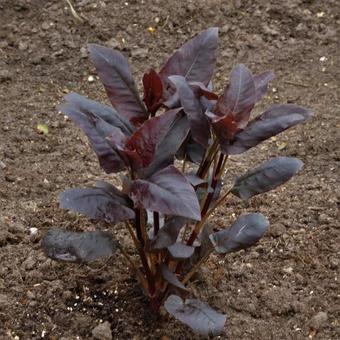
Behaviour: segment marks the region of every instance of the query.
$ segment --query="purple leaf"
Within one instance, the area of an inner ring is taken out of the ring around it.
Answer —
[[[89,44],[88,47],[91,58],[96,68],[101,81],[114,108],[136,126],[147,119],[148,115],[143,104],[140,99],[129,65],[125,57],[117,51],[101,46],[94,44]]]
[[[264,163],[258,167],[248,172],[237,179],[232,190],[232,193],[244,200],[247,200],[253,196],[266,192],[275,188],[289,180],[292,177],[302,168],[303,162],[297,158],[285,157],[276,157]]]
[[[161,78],[157,72],[152,68],[149,72],[144,74],[143,78],[144,96],[143,100],[145,103],[150,113],[151,113],[153,116],[162,104],[163,88],[163,83]]]
[[[63,97],[67,103],[71,104],[73,108],[85,114],[91,114],[101,118],[108,123],[120,129],[123,133],[127,135],[131,135],[135,129],[133,125],[131,125],[129,121],[122,116],[114,109],[108,106],[87,98],[76,93],[70,93]]]
[[[218,95],[217,95],[214,93],[212,91],[209,87],[210,84],[212,88],[212,86],[211,81],[208,86],[207,88],[202,82],[190,82],[189,84],[192,89],[197,97],[199,98],[203,96],[204,97],[209,100],[214,100],[214,101],[218,100]]]
[[[166,85],[168,82],[168,77],[172,75],[180,75],[186,78],[187,82],[196,81],[201,82],[207,86],[212,77],[216,59],[216,52],[218,40],[218,28],[209,28],[188,41],[172,55],[160,71],[160,75]]]
[[[178,238],[180,231],[185,224],[187,220],[185,218],[177,216],[173,216],[167,220],[164,226],[160,229],[155,237],[151,242],[151,248],[154,249],[163,249],[168,247],[174,244]]]
[[[191,328],[195,332],[205,337],[212,336],[220,335],[223,331],[226,320],[226,316],[217,312],[210,307],[206,304],[196,299],[186,299],[184,302],[178,295],[170,295],[165,302],[164,306],[168,313],[172,315],[179,320]]]
[[[173,110],[170,110],[157,117],[154,117],[146,121],[130,138],[126,143],[125,147],[132,159],[133,168],[137,169],[141,167],[146,167],[150,165],[154,159],[155,153],[158,146],[164,139],[171,129],[176,118],[179,114],[180,109]]]
[[[120,191],[110,184],[105,182],[99,182],[95,188],[75,188],[64,191],[60,196],[60,204],[61,208],[71,210],[83,214],[92,219],[100,220],[104,220],[108,222],[114,223],[125,220],[134,218],[135,215],[133,210],[132,203],[128,196]]]
[[[225,90],[224,94],[218,101],[216,107],[216,113],[220,116],[226,116],[233,115],[239,128],[244,128],[248,122],[250,113],[256,102],[256,89],[252,74],[243,64],[237,64],[232,70],[230,75],[229,86]]]
[[[273,80],[274,79],[274,75],[273,72],[269,71],[267,71],[265,72],[260,74],[253,77],[254,83],[255,83],[256,95],[256,102],[258,102],[266,95],[268,87],[269,82]]]
[[[206,148],[208,144],[210,137],[210,128],[209,123],[207,119],[204,114],[203,109],[200,102],[196,97],[193,91],[187,83],[184,77],[180,76],[170,76],[168,79],[173,83],[176,88],[178,92],[181,104],[185,113],[187,114],[191,130],[192,135],[194,140]]]
[[[206,180],[201,178],[195,174],[193,173],[187,173],[189,174],[185,174],[185,176],[189,182],[190,182],[193,187],[196,187],[201,185],[207,182],[206,181]]]
[[[131,189],[129,195],[137,208],[142,208],[170,215],[175,215],[189,218],[195,220],[201,220],[200,208],[194,189],[181,172],[171,165],[166,168],[159,171],[146,180],[136,180],[132,182]]]
[[[101,257],[111,256],[117,250],[117,241],[114,241],[109,233],[101,231],[87,232],[73,232],[55,229],[51,229],[47,234],[42,241],[42,247],[46,255],[52,259],[71,262],[86,263],[94,261]]]
[[[180,259],[180,260],[189,258],[190,257],[191,257],[194,252],[195,248],[191,246],[186,245],[180,242],[177,242],[167,248],[172,257],[176,259]]]
[[[59,110],[72,119],[84,132],[87,136],[93,149],[97,155],[100,164],[106,173],[118,172],[124,170],[126,166],[117,152],[112,147],[106,138],[111,135],[120,135],[124,136],[123,132],[118,128],[110,124],[98,116],[91,112],[84,112],[79,108],[75,107],[73,103],[64,103],[59,108]]]
[[[184,286],[182,282],[180,282],[176,275],[172,272],[169,269],[164,263],[161,268],[163,278],[169,283],[174,286],[183,290],[187,291],[188,289]]]
[[[145,178],[149,177],[154,173],[172,164],[174,160],[174,157],[180,147],[187,136],[189,129],[189,124],[187,118],[183,113],[179,113],[176,117],[171,127],[166,135],[157,147],[155,152],[154,159],[150,165],[146,168],[139,171],[139,176]]]
[[[223,152],[227,152],[224,150],[230,145],[230,141],[232,140],[239,129],[239,125],[235,118],[232,114],[228,114],[224,116],[219,116],[207,110],[206,115],[210,120]]]
[[[230,228],[213,233],[209,236],[212,243],[216,251],[221,254],[224,254],[238,251],[242,249],[245,249],[253,245],[259,241],[267,230],[269,225],[269,221],[260,213],[252,213],[250,214],[244,215],[238,218]]]
[[[226,143],[223,146],[223,151],[228,154],[240,154],[255,146],[265,140],[282,132],[287,129],[304,121],[312,115],[312,112],[308,110],[298,106],[290,104],[285,104],[281,105],[274,105],[248,124],[246,128],[235,135],[234,139],[230,144]]]

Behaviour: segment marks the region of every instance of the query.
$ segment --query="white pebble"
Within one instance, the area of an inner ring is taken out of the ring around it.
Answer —
[[[30,235],[34,236],[37,235],[38,231],[38,228],[34,227],[33,227],[29,229],[30,231]]]
[[[93,83],[95,79],[94,78],[91,74],[88,78],[88,82],[92,83],[92,81]]]

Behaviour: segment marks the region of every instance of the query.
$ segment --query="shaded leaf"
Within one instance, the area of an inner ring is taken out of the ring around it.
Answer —
[[[188,82],[197,81],[202,83],[207,86],[212,77],[216,59],[216,52],[218,41],[218,29],[213,27],[202,32],[187,42],[173,54],[162,68],[159,74],[167,85],[168,81],[167,78],[172,75],[180,75],[185,77]]]
[[[136,180],[132,182],[131,189],[129,196],[134,201],[135,207],[147,209],[165,214],[181,216],[196,220],[201,220],[200,209],[194,189],[181,172],[171,165],[166,168],[159,171],[146,180]]]
[[[196,299],[186,299],[184,302],[178,295],[170,295],[165,302],[164,306],[167,311],[176,318],[188,326],[194,331],[199,334],[205,336],[215,336],[221,334],[223,331],[226,320],[226,316],[217,312],[210,307],[206,304]]]
[[[149,72],[145,73],[143,77],[144,96],[143,100],[145,103],[148,109],[151,114],[155,114],[155,113],[162,104],[163,89],[163,85],[162,80],[158,73],[154,69],[150,69]]]
[[[132,208],[132,203],[128,196],[120,191],[110,184],[105,182],[99,182],[95,188],[77,188],[66,190],[61,194],[59,199],[61,208],[71,210],[83,214],[92,219],[103,220],[114,223],[125,220],[134,218],[135,214]]]
[[[143,104],[140,99],[129,65],[125,57],[117,51],[101,46],[94,44],[89,44],[88,47],[91,58],[95,66],[101,81],[105,88],[108,96],[114,108],[122,115],[135,125],[140,123],[147,119],[148,115]]]
[[[174,84],[178,92],[181,104],[185,113],[187,114],[190,126],[193,139],[204,147],[207,148],[210,137],[210,128],[209,123],[207,119],[204,114],[203,109],[200,102],[196,97],[193,91],[187,83],[184,77],[180,76],[170,76],[168,79]]]
[[[125,135],[129,136],[134,131],[134,127],[125,117],[120,115],[117,111],[110,107],[93,100],[87,98],[76,93],[70,93],[63,97],[67,102],[71,104],[77,110],[85,114],[91,114],[101,118],[108,123],[120,129]]]
[[[243,128],[246,126],[249,119],[250,113],[256,102],[256,93],[255,84],[251,72],[242,64],[237,64],[232,70],[230,75],[229,86],[227,86],[223,95],[218,101],[216,106],[215,113],[219,116],[234,116],[238,128]]]
[[[293,176],[302,168],[303,162],[297,158],[285,157],[276,157],[264,163],[258,167],[248,172],[237,179],[231,192],[245,201],[255,195],[263,193],[273,189],[289,180]]]
[[[151,248],[154,249],[163,249],[168,247],[172,245],[177,241],[180,231],[185,224],[187,220],[185,218],[177,216],[173,216],[167,220],[164,226],[159,230],[157,234],[151,242]]]
[[[187,291],[187,289],[174,273],[170,271],[168,267],[164,264],[163,264],[161,268],[163,278],[169,283],[176,287],[181,289]]]
[[[86,263],[94,261],[101,257],[111,256],[117,250],[117,241],[114,241],[109,233],[101,231],[87,232],[73,232],[55,229],[51,229],[47,234],[42,241],[42,248],[47,256],[55,260],[67,261],[71,262]]]
[[[226,143],[224,144],[223,151],[229,154],[239,154],[255,146],[265,140],[282,132],[287,129],[304,121],[312,115],[311,111],[295,105],[289,104],[285,104],[281,105],[273,105],[266,111],[250,122],[246,128],[235,135],[234,139],[229,145]]]
[[[174,158],[175,155],[185,139],[189,131],[189,124],[187,118],[183,113],[179,113],[176,117],[171,127],[166,135],[157,147],[155,153],[154,159],[152,163],[146,168],[139,171],[139,176],[145,178],[149,177],[154,173],[172,164],[173,164]]]
[[[132,162],[133,168],[137,169],[141,167],[146,167],[151,164],[154,159],[155,153],[158,146],[164,139],[171,129],[176,118],[180,110],[176,109],[174,110],[169,110],[161,115],[147,120],[130,138],[126,143],[125,148]]]
[[[255,83],[256,95],[256,102],[258,102],[266,95],[268,88],[268,83],[274,79],[274,73],[270,71],[267,71],[253,77],[254,83]]]
[[[167,248],[172,257],[176,259],[186,259],[190,257],[191,257],[194,252],[195,248],[191,246],[186,245],[180,242],[177,242]]]
[[[125,169],[125,165],[119,154],[112,147],[106,138],[111,135],[124,136],[123,132],[118,128],[110,124],[90,111],[85,113],[71,103],[64,103],[59,108],[59,110],[69,117],[84,131],[90,142],[92,148],[97,155],[100,164],[107,174],[108,173],[117,172]]]
[[[269,221],[260,213],[252,213],[250,214],[244,215],[238,218],[230,228],[213,233],[209,236],[212,243],[217,253],[223,254],[238,251],[242,249],[245,249],[253,245],[259,241],[267,230],[269,225]]]
[[[201,185],[207,182],[206,181],[206,180],[201,178],[195,174],[193,173],[187,173],[189,174],[185,174],[185,176],[189,182],[190,182],[193,187],[196,187]]]
[[[203,96],[204,97],[209,100],[214,100],[214,101],[218,100],[218,95],[212,92],[212,83],[210,82],[207,88],[202,82],[189,82],[190,88],[192,88],[195,94],[198,98]],[[209,85],[211,85],[210,89],[209,86]]]

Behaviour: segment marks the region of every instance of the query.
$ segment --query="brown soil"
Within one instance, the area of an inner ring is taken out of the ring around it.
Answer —
[[[65,1],[17,0],[0,0],[0,291],[0,339],[90,339],[92,329],[102,321],[110,321],[113,339],[196,339],[192,332],[166,314],[157,317],[152,314],[134,279],[118,257],[100,265],[80,266],[57,263],[45,258],[39,247],[39,241],[49,227],[56,227],[83,230],[96,227],[88,221],[59,209],[56,198],[61,191],[72,186],[92,184],[103,175],[83,135],[72,123],[56,112],[56,106],[66,91],[76,91],[95,99],[106,100],[99,81],[89,82],[87,76],[96,74],[85,53],[86,42],[95,42],[118,48],[128,55],[138,78],[151,65],[158,67],[172,50],[195,33],[210,26],[221,27],[219,61],[215,79],[218,89],[225,83],[228,73],[235,62],[244,62],[255,72],[273,69],[276,76],[265,102],[291,102],[312,108],[316,116],[305,124],[287,132],[230,162],[229,179],[268,158],[277,155],[297,156],[305,162],[304,170],[285,186],[251,201],[250,206],[245,206],[233,198],[213,219],[218,226],[226,225],[243,211],[260,211],[271,219],[271,230],[257,247],[225,258],[214,256],[200,272],[192,285],[193,292],[209,304],[228,314],[225,339],[340,339],[340,266],[338,208],[340,195],[338,178],[339,81],[340,71],[338,46],[340,18],[340,4],[338,0],[239,1],[205,0],[191,1],[148,0],[140,1],[81,0],[73,2],[77,11],[89,20],[81,24],[74,20]],[[39,134],[36,127],[42,122],[50,127],[47,135]],[[115,229],[118,238],[125,238],[125,231],[118,225]],[[38,228],[38,236],[29,235],[32,227]],[[148,27],[156,27],[152,33]]]

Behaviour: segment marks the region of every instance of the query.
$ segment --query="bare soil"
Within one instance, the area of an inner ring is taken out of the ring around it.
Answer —
[[[105,262],[88,266],[67,265],[46,259],[39,246],[40,239],[50,227],[86,230],[105,227],[59,209],[57,199],[59,193],[69,187],[90,185],[99,179],[108,178],[102,172],[82,133],[57,112],[56,106],[66,92],[75,91],[95,99],[106,101],[104,92],[87,57],[85,44],[92,42],[115,47],[128,56],[138,80],[149,66],[159,67],[168,55],[185,40],[208,26],[220,26],[220,45],[215,83],[218,89],[226,83],[229,71],[236,62],[244,62],[254,73],[270,69],[275,72],[276,78],[261,108],[270,103],[294,103],[312,108],[316,115],[307,123],[270,140],[253,150],[231,160],[227,181],[271,156],[295,156],[306,162],[303,171],[285,186],[251,201],[247,207],[234,197],[216,215],[212,222],[219,226],[226,226],[243,211],[260,211],[271,220],[271,229],[257,247],[223,258],[214,255],[197,275],[191,287],[197,296],[228,315],[225,335],[220,339],[340,339],[340,323],[339,176],[339,82],[340,74],[339,51],[340,2],[336,0],[239,1],[203,0],[194,1],[144,0],[89,0],[73,1],[76,11],[87,19],[81,24],[73,18],[66,1],[16,0],[0,0],[0,339],[92,339],[92,330],[102,321],[109,321],[114,339],[197,339],[189,330],[164,312],[159,316],[153,315],[134,278],[118,256]],[[121,240],[127,235],[122,226],[118,225],[113,230]],[[48,134],[40,134],[36,124],[47,124]],[[31,228],[37,228],[37,235],[31,235]],[[90,75],[94,76],[94,82],[87,81]]]

